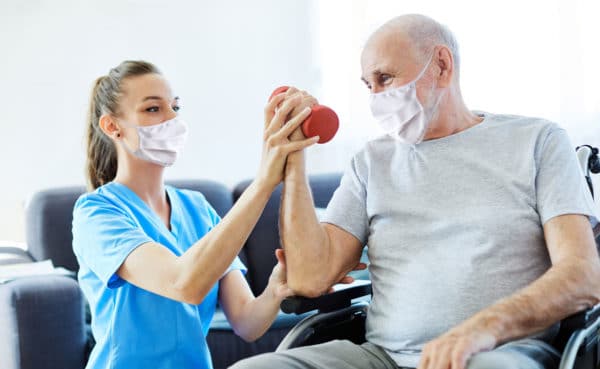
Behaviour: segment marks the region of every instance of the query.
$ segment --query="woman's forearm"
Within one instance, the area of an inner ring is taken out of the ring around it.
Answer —
[[[258,220],[270,196],[273,189],[258,182],[252,182],[225,217],[221,221],[218,225],[196,243],[177,259],[178,268],[175,287],[191,298],[199,303],[222,276],[238,254]]]
[[[280,306],[282,299],[278,297],[272,287],[268,287],[257,297],[246,302],[241,312],[235,328],[236,333],[245,340],[249,342],[256,340],[266,332],[272,324],[280,310]]]

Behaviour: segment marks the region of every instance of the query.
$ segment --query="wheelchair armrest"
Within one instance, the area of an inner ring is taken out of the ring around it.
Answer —
[[[600,304],[590,308],[579,312],[564,319],[560,322],[560,329],[553,342],[553,346],[560,351],[563,351],[569,340],[576,331],[585,330],[595,323],[600,317]],[[588,344],[584,341],[584,345]]]
[[[565,326],[565,329],[574,330],[579,329],[583,329],[587,328],[597,320],[600,318],[600,304],[593,307],[570,316],[566,318],[561,321],[561,327]]]
[[[299,296],[294,296],[284,299],[281,304],[282,311],[286,313],[302,314],[314,310],[318,310],[321,312],[330,312],[350,306],[353,299],[370,295],[372,290],[370,281],[362,280],[358,280],[353,283],[346,286],[339,287],[333,292],[314,298],[310,298]]]

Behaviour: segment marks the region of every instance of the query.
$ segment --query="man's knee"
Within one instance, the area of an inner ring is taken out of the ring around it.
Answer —
[[[467,364],[467,369],[502,369],[506,368],[523,369],[556,369],[560,360],[560,356],[558,352],[550,346],[542,341],[530,339],[525,339],[503,345],[494,350],[477,354],[472,357]]]
[[[267,353],[258,355],[239,361],[230,367],[228,369],[250,369],[269,368],[269,367],[286,369],[287,368],[294,368],[283,355],[276,353]]]
[[[502,352],[490,351],[476,354],[467,362],[467,369],[505,369],[509,368],[514,369],[533,369],[529,366],[524,366],[512,355]]]

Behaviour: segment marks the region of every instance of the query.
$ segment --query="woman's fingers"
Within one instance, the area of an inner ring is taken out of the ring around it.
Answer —
[[[277,249],[276,248],[275,253],[276,258],[280,264],[284,267],[285,267],[285,254],[283,249]]]
[[[363,270],[367,269],[367,264],[365,263],[359,262],[361,263],[357,264],[353,270]]]
[[[279,105],[285,99],[286,95],[282,93],[275,96],[269,101],[265,107],[264,112],[265,120],[264,125],[265,129],[266,129],[272,120],[276,112],[278,104]]]
[[[275,135],[279,138],[286,138],[290,136],[304,121],[311,113],[311,109],[307,106],[302,112],[286,123]]]
[[[350,276],[346,276],[342,278],[338,283],[345,284],[350,284],[354,282],[356,280],[352,277]]]
[[[319,136],[316,136],[300,141],[294,141],[289,143],[285,145],[283,145],[284,151],[287,154],[297,151],[303,150],[304,149],[315,144],[320,140]]]
[[[284,101],[279,108],[277,108],[275,113],[266,128],[265,133],[268,136],[280,129],[284,124],[286,119],[289,114],[302,100],[300,95],[296,95]]]

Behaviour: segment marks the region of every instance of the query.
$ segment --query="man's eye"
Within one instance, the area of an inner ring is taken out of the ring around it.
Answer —
[[[150,107],[145,110],[148,112],[157,112],[159,111],[159,107],[155,106],[151,107]]]
[[[391,80],[392,78],[391,76],[386,74],[383,74],[379,76],[379,81],[381,84],[385,84]]]

